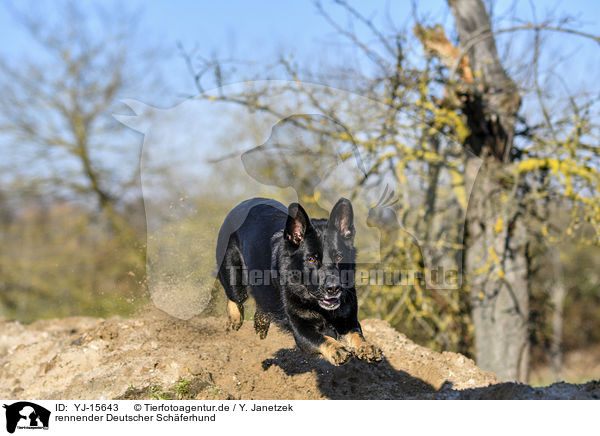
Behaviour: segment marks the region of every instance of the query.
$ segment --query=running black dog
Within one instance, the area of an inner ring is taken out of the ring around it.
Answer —
[[[243,322],[243,304],[249,293],[254,297],[257,307],[254,319],[255,329],[263,340],[272,321],[292,332],[299,348],[308,353],[321,355],[334,365],[343,365],[353,356],[369,361],[378,361],[382,359],[381,351],[365,341],[357,315],[357,298],[354,283],[355,261],[353,210],[350,201],[342,197],[332,209],[329,219],[310,219],[302,206],[294,202],[287,208],[277,201],[263,198],[253,198],[238,205],[227,215],[218,235],[217,252],[218,277],[224,288],[228,299],[227,311],[231,328],[238,330]]]

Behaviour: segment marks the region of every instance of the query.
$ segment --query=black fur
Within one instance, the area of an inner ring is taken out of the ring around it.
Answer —
[[[341,198],[332,210],[329,219],[310,219],[302,206],[293,202],[287,210],[281,203],[269,199],[253,198],[238,205],[228,214],[219,232],[217,250],[218,277],[229,299],[237,304],[240,310],[249,293],[256,300],[255,326],[262,339],[266,334],[269,322],[273,321],[292,332],[299,348],[311,354],[322,354],[335,365],[345,363],[352,353],[368,360],[381,360],[380,352],[365,342],[360,353],[353,349],[352,344],[339,342],[349,338],[351,333],[361,341],[362,333],[357,314],[358,309],[354,279],[356,250],[354,244],[353,210],[349,200]],[[324,344],[329,346],[324,353]],[[365,346],[370,350],[365,354]]]

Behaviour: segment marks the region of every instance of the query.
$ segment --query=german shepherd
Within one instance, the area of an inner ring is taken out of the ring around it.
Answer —
[[[310,219],[301,205],[292,202],[286,210],[284,205],[274,200],[263,198],[254,198],[240,203],[227,215],[218,235],[217,250],[218,277],[228,297],[227,309],[230,327],[236,331],[243,323],[244,303],[250,293],[255,300],[257,308],[254,318],[254,327],[262,340],[266,337],[270,324],[274,322],[292,333],[299,348],[309,354],[320,355],[334,365],[343,365],[353,356],[371,362],[380,361],[383,356],[379,349],[365,341],[357,315],[358,307],[354,280],[356,251],[354,244],[353,208],[349,200],[341,198],[332,209],[329,219]]]

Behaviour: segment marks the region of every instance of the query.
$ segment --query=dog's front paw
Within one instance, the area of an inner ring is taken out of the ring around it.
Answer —
[[[330,355],[328,359],[331,363],[337,366],[340,366],[346,363],[351,359],[352,353],[343,346],[339,345],[341,346],[336,347]]]
[[[346,363],[350,360],[352,356],[352,352],[345,347],[339,342],[330,338],[328,338],[322,345],[320,348],[321,355],[332,364],[338,366],[340,366]]]
[[[356,357],[362,360],[365,360],[369,362],[380,362],[383,358],[383,354],[381,350],[377,347],[371,344],[364,342],[357,347],[354,351]]]
[[[380,362],[383,358],[383,354],[381,350],[375,346],[367,342],[366,341],[361,333],[356,331],[347,334],[342,337],[342,339],[349,347],[357,358],[370,362]]]

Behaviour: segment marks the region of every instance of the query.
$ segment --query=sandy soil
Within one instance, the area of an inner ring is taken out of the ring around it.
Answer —
[[[260,341],[249,321],[237,332],[226,331],[226,320],[218,318],[195,318],[185,322],[155,310],[149,310],[144,315],[131,319],[72,318],[40,321],[29,325],[5,321],[0,323],[0,399],[144,399],[149,398],[184,399],[429,399],[600,398],[600,381],[580,385],[559,383],[541,389],[514,383],[498,383],[494,375],[477,367],[472,360],[456,353],[438,353],[413,343],[381,320],[366,320],[362,322],[366,338],[381,348],[387,358],[377,365],[354,360],[341,367],[335,367],[321,359],[307,356],[295,349],[292,337],[272,327],[267,338]]]

